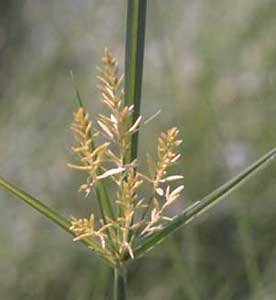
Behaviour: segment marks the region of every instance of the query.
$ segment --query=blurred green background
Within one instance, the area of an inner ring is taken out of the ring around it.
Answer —
[[[140,141],[140,153],[156,151],[154,143],[160,130],[176,125],[181,129],[181,135],[184,140],[179,172],[184,174],[185,191],[182,199],[175,208],[176,213],[229,179],[266,152],[275,146],[276,86],[276,0],[184,0],[163,1],[149,0],[147,21],[142,112],[146,119],[160,109],[162,113],[143,130]],[[74,90],[70,77],[70,69],[74,72],[79,88],[92,118],[100,111],[99,96],[96,91],[96,66],[99,66],[104,47],[109,47],[123,64],[126,11],[126,1],[58,0],[2,0],[0,7],[0,174],[67,216],[84,216],[96,209],[92,201],[84,200],[77,190],[84,177],[66,167],[66,162],[70,161],[72,137],[69,129],[74,109]],[[131,266],[129,272],[129,299],[194,300],[276,300],[276,273],[276,164],[274,163],[208,213],[171,237],[148,255]],[[0,300],[55,299],[81,300],[94,299],[111,299],[112,272],[86,248],[72,241],[71,237],[21,202],[1,190],[0,195]]]

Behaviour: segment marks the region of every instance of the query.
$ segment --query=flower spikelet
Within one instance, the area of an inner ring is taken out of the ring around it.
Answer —
[[[111,152],[112,159],[116,162],[118,166],[122,166],[125,153],[130,146],[130,136],[137,131],[142,117],[137,118],[137,119],[132,126],[130,126],[133,113],[133,106],[123,106],[122,101],[124,97],[123,84],[124,76],[119,74],[118,63],[115,57],[105,48],[103,59],[102,57],[103,69],[100,69],[100,75],[97,77],[100,83],[97,87],[101,94],[103,103],[108,109],[110,113],[108,116],[101,114],[99,115],[98,124],[103,134],[115,144],[118,153],[114,156]]]
[[[130,229],[129,227],[134,213],[136,209],[139,209],[140,204],[136,201],[137,199],[137,195],[139,187],[142,185],[143,181],[138,174],[131,166],[126,173],[127,180],[123,180],[120,185],[121,185],[118,194],[118,199],[116,202],[122,209],[122,214],[123,214],[120,220],[126,228]]]
[[[69,229],[74,233],[76,234],[76,236],[73,241],[76,241],[81,240],[89,237],[96,240],[98,239],[100,242],[103,249],[105,249],[106,245],[106,241],[107,235],[105,232],[108,226],[108,225],[103,226],[98,230],[95,229],[95,219],[93,214],[92,213],[89,219],[83,218],[84,219],[79,219],[73,218],[71,222],[71,225]]]
[[[93,144],[93,141],[97,133],[92,134],[92,123],[89,119],[88,115],[81,106],[76,113],[74,119],[74,121],[71,127],[75,134],[77,145],[72,148],[73,152],[79,157],[80,163],[79,165],[73,164],[68,164],[68,166],[74,169],[85,171],[88,173],[87,183],[83,184],[80,188],[80,190],[83,190],[88,194],[95,183],[98,179],[99,172],[105,159],[109,144],[110,143],[105,143],[95,148]]]
[[[116,245],[117,245],[119,257],[124,257],[127,252],[133,259],[133,255],[132,246],[133,240],[129,239],[130,235],[130,232],[132,232],[142,225],[142,221],[134,222],[134,218],[135,212],[143,207],[143,200],[138,201],[138,191],[143,182],[139,175],[132,166],[128,166],[124,174],[120,174],[116,180],[118,187],[116,204],[120,212],[118,218],[112,223],[118,228],[120,228],[119,232],[117,229],[117,237],[115,241]]]
[[[160,183],[168,181],[174,180],[174,178],[170,176],[171,177],[165,177],[167,173],[167,169],[172,165],[180,158],[180,154],[176,153],[176,149],[182,142],[182,140],[177,139],[177,134],[178,136],[179,131],[175,126],[166,132],[162,132],[158,140],[158,160],[156,164],[156,172],[154,180],[153,178],[154,187],[158,194],[164,193],[160,190],[158,190]],[[177,179],[181,179],[178,176]]]
[[[151,211],[150,219],[146,226],[142,232],[142,234],[146,234],[148,235],[154,232],[163,228],[162,221],[169,221],[172,219],[164,215],[164,211],[177,200],[180,196],[180,194],[184,187],[183,185],[178,186],[178,187],[171,191],[171,187],[168,183],[178,180],[182,179],[184,176],[178,175],[166,176],[169,167],[176,163],[180,156],[176,151],[177,147],[183,142],[177,138],[179,131],[175,126],[165,132],[162,132],[158,140],[158,146],[157,151],[158,159],[156,163],[149,161],[150,166],[153,166],[154,175],[150,180],[152,184],[153,188],[152,205],[153,207]]]

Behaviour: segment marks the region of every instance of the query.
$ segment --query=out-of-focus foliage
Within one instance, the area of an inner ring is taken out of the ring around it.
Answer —
[[[155,153],[149,140],[157,138],[160,128],[179,127],[183,138],[181,171],[185,176],[185,192],[179,210],[206,194],[238,172],[275,145],[276,83],[276,2],[272,0],[176,0],[172,1],[149,1],[147,24],[142,112],[147,118],[160,109],[162,113],[142,131],[140,150]],[[0,3],[0,173],[66,215],[86,215],[97,208],[94,201],[83,199],[76,190],[83,179],[65,166],[71,155],[69,125],[72,119],[74,90],[70,78],[70,69],[73,72],[88,109],[94,117],[99,111],[99,99],[95,87],[96,66],[100,64],[101,52],[106,45],[123,62],[126,9],[126,1],[27,0],[23,1],[7,0]],[[184,299],[191,300],[210,299],[221,300],[256,299],[269,300],[275,298],[276,255],[276,238],[275,165],[264,171],[211,212],[179,232],[145,258],[131,266],[129,273],[129,293],[131,299]],[[0,191],[0,299],[10,300],[25,299],[110,299],[111,273],[99,260],[83,247],[72,242],[71,238],[17,200]]]

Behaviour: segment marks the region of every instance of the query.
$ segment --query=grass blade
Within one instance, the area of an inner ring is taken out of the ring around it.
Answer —
[[[69,230],[70,225],[70,221],[66,218],[44,204],[40,201],[29,194],[10,183],[4,179],[5,178],[0,177],[0,185],[6,190],[32,207],[61,228],[72,235],[75,235]],[[91,239],[87,238],[80,241],[87,246],[101,251],[101,248]],[[102,257],[110,266],[114,265],[113,261],[103,255]]]
[[[133,118],[131,121],[132,124],[136,120],[140,113],[142,78],[143,68],[144,46],[146,19],[146,12],[147,0],[128,0],[127,19],[127,24],[125,58],[125,105],[129,106],[134,104],[134,111]],[[125,162],[129,163],[137,157],[138,141],[138,131],[132,136],[131,147],[125,157]]]
[[[4,178],[0,177],[0,186],[7,190],[14,195],[22,200],[26,203],[31,206],[45,216],[56,224],[61,227],[68,232],[71,233],[69,229],[70,225],[70,221],[68,220],[64,217],[60,215],[55,211],[51,209],[37,199],[5,180]]]
[[[195,218],[205,212],[239,187],[243,185],[249,178],[265,167],[269,165],[276,156],[276,149],[273,149],[258,160],[235,177],[205,197],[201,200],[192,205],[186,209],[168,225],[160,231],[154,235],[141,241],[134,251],[134,255],[137,257],[142,256],[146,252],[153,248],[156,244],[161,242],[165,238],[171,234],[182,226],[187,224]]]

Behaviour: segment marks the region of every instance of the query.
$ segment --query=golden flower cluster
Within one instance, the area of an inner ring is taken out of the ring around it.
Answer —
[[[141,174],[137,169],[137,161],[125,165],[124,158],[131,144],[131,136],[138,131],[142,120],[140,115],[132,124],[133,106],[124,106],[123,75],[119,76],[117,60],[106,49],[102,60],[103,66],[98,77],[99,82],[98,89],[101,94],[102,102],[108,110],[108,114],[100,114],[97,119],[98,130],[94,129],[88,115],[83,107],[79,107],[75,115],[72,129],[75,133],[76,143],[72,150],[79,159],[79,164],[68,164],[69,167],[86,172],[87,176],[86,182],[79,188],[88,196],[91,190],[108,178],[115,184],[116,191],[111,199],[113,208],[116,212],[113,217],[104,216],[97,221],[92,213],[90,218],[72,219],[70,229],[76,236],[74,240],[80,240],[86,238],[90,238],[101,247],[103,254],[112,258],[119,262],[124,260],[126,256],[134,258],[133,245],[136,240],[153,234],[164,227],[164,226],[173,219],[166,216],[165,210],[179,198],[183,185],[178,186],[172,189],[170,183],[183,177],[178,175],[167,176],[168,168],[176,162],[180,156],[177,152],[177,147],[183,142],[177,138],[178,130],[173,128],[161,134],[158,140],[157,161],[150,160],[150,175]],[[150,184],[152,188],[152,195],[147,199],[138,197],[144,184]],[[107,141],[96,146],[95,139],[100,132]]]

